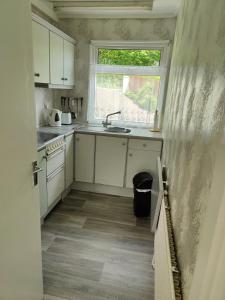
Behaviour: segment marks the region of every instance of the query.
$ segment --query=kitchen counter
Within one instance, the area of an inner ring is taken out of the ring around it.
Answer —
[[[132,130],[131,131],[130,133],[118,133],[108,132],[104,131],[105,128],[101,126],[96,126],[79,123],[68,125],[63,125],[59,127],[53,127],[47,126],[38,128],[39,131],[59,134],[59,136],[67,136],[74,133],[74,132],[78,133],[93,134],[103,135],[108,136],[133,138],[138,139],[142,139],[157,140],[161,141],[163,140],[161,132],[152,132],[148,129],[142,128],[128,128]],[[38,151],[42,149],[46,146],[47,143],[43,144],[38,144]],[[47,142],[50,144],[51,140]]]
[[[90,126],[82,126],[78,127],[75,131],[78,133],[97,134],[99,135],[124,137],[131,138],[157,140],[163,141],[161,132],[152,132],[148,129],[144,128],[128,128],[132,130],[131,131],[130,133],[116,133],[103,131],[106,129],[102,126],[92,126],[88,125]]]

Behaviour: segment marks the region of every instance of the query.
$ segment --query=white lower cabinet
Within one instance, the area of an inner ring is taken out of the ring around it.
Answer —
[[[65,182],[65,187],[66,189],[73,183],[74,173],[73,175],[74,163],[74,135],[72,134],[65,138],[66,148],[65,159],[66,157],[65,163],[66,167]]]
[[[45,155],[45,149],[44,149],[38,152],[38,168],[39,166],[42,170],[42,172],[39,172],[38,175],[38,185],[39,189],[40,205],[40,214],[41,218],[45,216],[47,212],[48,208],[48,203],[47,199],[48,197],[47,193],[46,178],[46,171],[47,169]]]
[[[95,183],[98,183],[106,185],[110,185],[114,186],[123,187],[124,182],[125,166],[126,162],[127,142],[127,138],[108,137],[102,136],[96,136],[96,146],[95,169]]]
[[[160,152],[154,151],[137,150],[133,149],[129,149],[128,152],[127,164],[126,177],[126,187],[128,188],[132,188],[133,186],[133,177],[138,173],[143,171],[150,172],[154,179],[156,173],[157,167],[157,157],[160,156]]]
[[[95,148],[95,137],[94,135],[82,134],[76,134],[75,137],[75,161],[74,159],[75,167],[75,180],[78,181],[90,183],[93,183],[94,179],[94,170]]]
[[[60,167],[57,170],[47,177],[47,182],[48,200],[48,208],[52,207],[51,206],[55,201],[61,194],[64,191],[65,187],[65,176],[64,165]]]

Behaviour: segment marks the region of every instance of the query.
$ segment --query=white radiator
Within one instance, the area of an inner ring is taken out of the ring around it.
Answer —
[[[168,197],[167,190],[165,190],[164,195],[161,200],[161,204],[160,213],[158,219],[157,228],[155,233],[153,266],[155,270],[155,300],[182,300],[181,286],[180,273],[178,269],[177,259],[176,254],[171,219]],[[161,173],[159,177],[161,181],[162,179]]]

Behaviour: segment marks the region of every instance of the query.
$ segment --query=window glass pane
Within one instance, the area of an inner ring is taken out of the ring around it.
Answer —
[[[121,115],[116,115],[111,117],[111,120],[147,123],[153,123],[154,117],[154,113],[156,109],[159,92],[160,80],[160,76],[147,76],[131,75],[129,76],[120,74],[96,73],[95,107],[94,119],[105,119],[106,115],[116,111],[121,110]]]
[[[134,50],[127,49],[129,50],[109,49],[99,48],[98,51],[98,64],[115,65],[119,65],[140,66],[160,66],[161,51],[159,50],[138,50],[132,49]]]

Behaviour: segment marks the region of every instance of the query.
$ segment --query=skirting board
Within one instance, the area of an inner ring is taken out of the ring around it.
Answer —
[[[90,192],[106,194],[120,196],[129,197],[133,197],[133,190],[129,188],[123,188],[105,185],[88,183],[82,182],[74,182],[72,185],[72,189],[76,189],[77,190]]]

